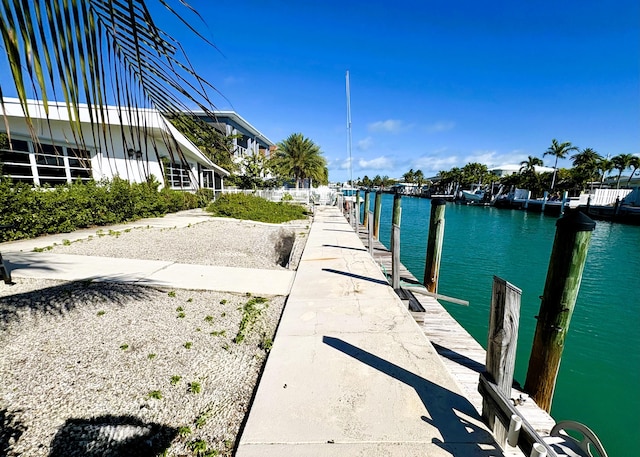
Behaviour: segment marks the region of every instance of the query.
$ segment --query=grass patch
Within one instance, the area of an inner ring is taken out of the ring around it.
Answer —
[[[187,349],[191,349],[193,345],[193,343],[191,342],[185,342],[183,346]]]
[[[242,307],[243,315],[240,323],[238,332],[233,341],[237,344],[242,343],[262,312],[268,305],[267,299],[260,297],[253,297],[247,301],[247,303]]]
[[[190,383],[188,389],[190,393],[196,394],[200,393],[202,388],[200,383],[195,381]]]
[[[181,378],[181,376],[177,375],[173,375],[170,381],[171,385],[176,385],[180,382]]]
[[[297,205],[281,202],[271,202],[254,195],[236,194],[223,194],[207,207],[207,211],[211,213],[215,216],[257,221],[271,223],[281,223],[293,220],[305,219],[308,213],[305,207]]]
[[[158,399],[158,400],[162,399],[162,395],[161,391],[157,390],[153,390],[155,391],[150,391],[147,396],[150,399]]]
[[[120,347],[121,350],[126,351],[129,347],[129,345],[125,343],[126,344],[122,344]]]
[[[99,316],[103,316],[106,312],[103,310],[101,310],[97,312],[96,315]]]

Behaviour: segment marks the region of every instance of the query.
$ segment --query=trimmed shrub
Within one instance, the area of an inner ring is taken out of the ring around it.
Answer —
[[[256,196],[243,194],[223,194],[214,202],[207,207],[207,211],[211,212],[213,216],[227,217],[273,223],[279,223],[306,218],[308,213],[305,207],[281,202],[272,202]]]
[[[172,190],[165,188],[158,192],[159,183],[153,179],[144,183],[132,183],[116,177],[111,181],[90,181],[86,183],[78,182],[52,187],[46,186],[35,188],[23,183],[14,183],[4,176],[0,180],[0,224],[13,226],[0,232],[0,242],[34,237],[45,234],[69,232],[81,228],[119,223],[146,217],[162,216],[167,213],[196,208],[203,200],[191,193]]]

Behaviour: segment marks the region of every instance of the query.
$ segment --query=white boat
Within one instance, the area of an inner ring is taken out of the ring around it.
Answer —
[[[463,190],[461,191],[463,195],[463,199],[469,202],[478,202],[482,201],[485,195],[485,191],[481,189],[476,189],[478,190]]]

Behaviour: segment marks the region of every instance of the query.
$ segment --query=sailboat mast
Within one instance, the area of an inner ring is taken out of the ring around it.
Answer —
[[[347,109],[347,145],[349,160],[350,186],[354,186],[353,179],[352,156],[352,143],[351,118],[350,95],[350,85],[349,72],[347,69],[346,74],[346,87]]]

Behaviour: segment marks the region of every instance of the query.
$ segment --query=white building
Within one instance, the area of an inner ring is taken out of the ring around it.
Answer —
[[[233,136],[234,156],[234,160],[239,163],[245,156],[250,155],[259,154],[266,158],[270,157],[271,152],[275,150],[276,146],[273,142],[247,121],[241,116],[234,111],[223,111],[217,110],[213,112],[213,117],[206,113],[197,111],[191,114],[208,124],[212,126],[221,133],[227,136]]]
[[[178,131],[157,110],[109,107],[103,111],[84,105],[80,106],[79,117],[76,121],[81,138],[71,129],[68,110],[64,103],[48,102],[50,115],[46,115],[42,101],[28,101],[28,110],[38,142],[34,142],[19,100],[4,98],[4,109],[0,104],[0,132],[5,132],[3,121],[8,122],[12,149],[0,149],[0,159],[3,174],[10,176],[14,180],[36,185],[69,183],[76,180],[111,179],[117,176],[132,182],[143,182],[152,176],[174,189],[193,191],[201,187],[222,190],[224,178],[230,173],[210,161],[197,147]],[[102,120],[92,124],[91,117]]]
[[[487,169],[491,173],[499,177],[502,177],[510,175],[519,173],[523,167],[522,165],[509,164],[500,166]],[[534,167],[535,172],[539,174],[548,172],[551,173],[555,170],[551,167],[537,166],[536,164]]]

